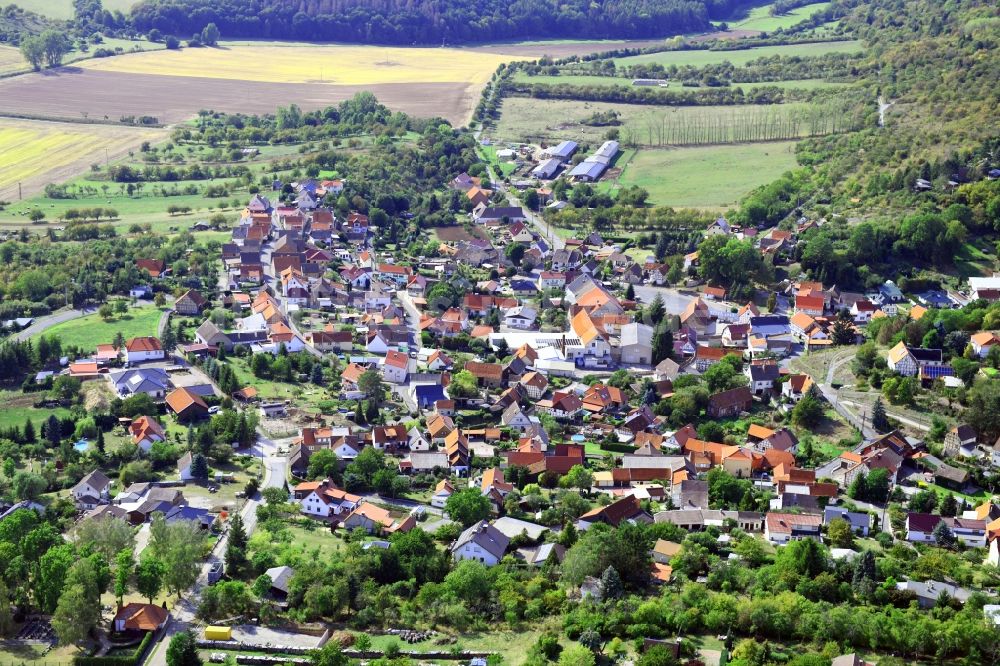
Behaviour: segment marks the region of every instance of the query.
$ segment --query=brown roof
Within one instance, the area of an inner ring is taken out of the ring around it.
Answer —
[[[160,606],[135,602],[131,602],[119,610],[115,616],[115,622],[124,620],[125,628],[129,630],[151,632],[160,628],[166,621],[169,615],[168,611]]]
[[[500,380],[502,377],[503,369],[500,364],[492,363],[483,363],[470,361],[465,364],[464,369],[468,371],[476,377],[482,379],[491,379]]]
[[[130,340],[126,343],[126,351],[131,352],[138,352],[161,351],[162,345],[157,337],[146,336],[144,337],[137,337]]]
[[[637,497],[633,496],[628,496],[612,503],[606,506],[596,508],[582,515],[580,519],[585,522],[593,522],[600,521],[605,522],[613,526],[618,526],[621,522],[638,514],[643,513]]]
[[[166,405],[176,413],[180,414],[193,407],[197,407],[207,412],[208,407],[204,400],[198,395],[192,392],[186,388],[182,387],[176,389],[166,396]]]

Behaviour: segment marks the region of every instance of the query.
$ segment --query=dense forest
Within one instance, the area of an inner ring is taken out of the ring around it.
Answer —
[[[579,0],[559,2],[552,0],[485,0],[475,3],[452,0],[414,3],[401,0],[309,0],[302,2],[283,0],[143,0],[132,12],[133,27],[144,32],[155,28],[164,33],[184,36],[200,32],[208,23],[215,23],[226,37],[288,39],[395,44],[447,44],[533,38],[652,38],[709,29],[709,19],[725,18],[748,1],[742,0]]]

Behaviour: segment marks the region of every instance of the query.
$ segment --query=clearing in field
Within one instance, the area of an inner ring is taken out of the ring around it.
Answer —
[[[470,230],[463,226],[451,226],[435,227],[431,228],[440,241],[445,242],[471,241],[477,239],[485,239],[484,232],[478,227],[472,227]]]
[[[74,345],[86,351],[94,351],[98,344],[110,343],[119,331],[127,339],[144,336],[156,336],[162,311],[151,304],[133,307],[124,315],[116,315],[111,321],[105,321],[96,313],[61,323],[51,327],[41,335],[59,337],[63,346]]]
[[[813,15],[828,8],[831,2],[820,2],[794,8],[783,14],[775,16],[770,15],[771,5],[756,7],[749,11],[747,18],[731,24],[733,28],[741,30],[750,30],[767,32],[791,27],[809,18]]]
[[[863,49],[860,41],[854,40],[756,47],[747,49],[731,50],[696,50],[668,51],[613,59],[617,67],[641,64],[657,63],[667,67],[671,65],[684,66],[682,65],[703,66],[728,62],[737,66],[742,66],[755,59],[777,55],[802,57],[819,56],[831,53],[860,53]]]
[[[278,44],[264,44],[223,44],[218,48],[183,49],[92,60],[82,64],[84,68],[101,71],[283,83],[320,83],[337,85],[386,84],[449,82],[485,84],[499,64],[510,61],[515,57],[480,52],[474,58],[456,48],[411,48],[370,46]]]
[[[755,188],[775,180],[783,173],[796,167],[793,141],[733,145],[688,147],[671,149],[640,149],[626,165],[618,181],[623,186],[636,185],[648,190],[650,203],[678,208],[694,208],[721,210],[735,205],[740,198]]]
[[[569,139],[594,143],[602,140],[610,128],[618,129],[621,141],[626,144],[658,147],[768,141],[790,139],[836,132],[855,127],[857,122],[852,111],[832,102],[828,104],[791,103],[774,105],[690,106],[685,107],[539,99],[509,96],[502,104],[501,115],[494,136],[503,141],[537,142]],[[611,113],[618,113],[617,125],[591,124],[602,121]]]
[[[166,130],[113,126],[76,124],[10,119],[0,119],[0,200],[17,201],[19,181],[23,197],[42,190],[46,184],[61,182],[83,171],[92,163],[116,158],[139,146],[144,141],[156,141],[166,136]]]

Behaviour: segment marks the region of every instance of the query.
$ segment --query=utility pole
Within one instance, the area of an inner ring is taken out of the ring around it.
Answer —
[[[22,200],[22,194],[21,183],[19,180],[18,185],[18,201]]]

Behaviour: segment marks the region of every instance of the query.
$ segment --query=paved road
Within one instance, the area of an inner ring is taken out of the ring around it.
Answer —
[[[186,631],[194,620],[200,593],[208,584],[207,576],[212,565],[216,562],[223,560],[229,537],[228,531],[219,539],[208,558],[203,565],[195,585],[185,593],[184,598],[177,601],[171,609],[171,622],[152,649],[145,662],[146,666],[166,666],[166,647],[174,634]],[[260,455],[264,462],[264,478],[260,488],[281,487],[285,485],[287,457],[277,455],[277,444],[259,432],[257,442],[252,449],[254,455]],[[240,512],[243,519],[248,537],[254,532],[257,523],[256,510],[263,498],[259,492],[255,497],[247,499]]]
[[[637,300],[644,304],[650,304],[658,294],[662,299],[667,313],[672,314],[680,314],[687,308],[690,303],[699,296],[695,293],[688,293],[672,287],[661,287],[649,285],[634,285],[634,290]]]
[[[522,202],[510,190],[503,181],[488,165],[488,172],[491,180],[496,190],[503,194],[507,198],[509,205],[522,207],[528,220],[547,241],[552,250],[564,249],[565,243],[561,237],[557,233],[555,228],[550,225],[538,214],[523,206]]]
[[[65,310],[48,315],[36,318],[30,326],[17,333],[13,336],[13,340],[18,341],[25,341],[32,337],[37,335],[58,324],[88,315],[96,312],[97,308],[84,308],[77,310],[78,309]]]

